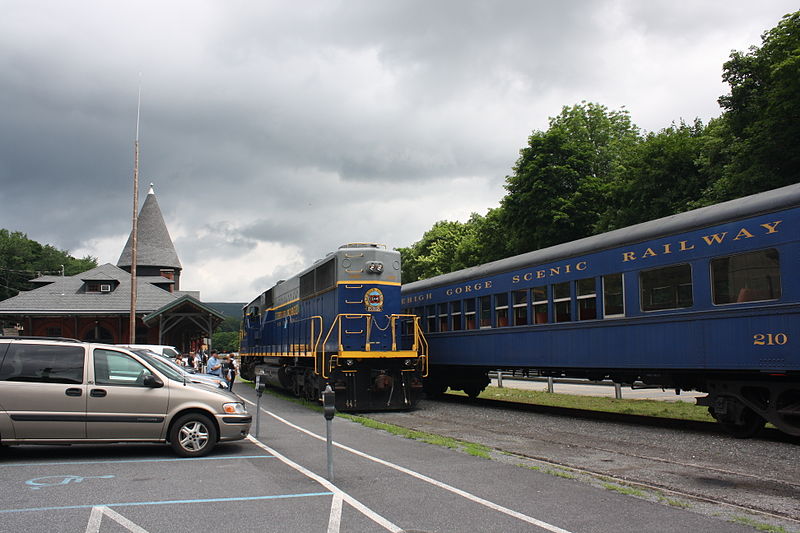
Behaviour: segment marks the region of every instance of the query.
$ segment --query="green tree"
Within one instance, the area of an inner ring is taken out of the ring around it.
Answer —
[[[699,119],[692,124],[673,125],[656,133],[649,133],[639,142],[624,152],[618,175],[611,185],[607,208],[603,214],[597,228],[604,231],[620,228],[653,219],[667,216],[690,209],[710,183],[699,161],[705,145],[705,128]]]
[[[724,111],[721,124],[717,124],[711,132],[717,137],[709,141],[710,151],[705,162],[719,165],[709,172],[719,178],[704,196],[703,203],[712,203],[775,188],[797,182],[800,177],[800,11],[785,16],[776,27],[762,34],[762,47],[751,47],[748,53],[733,52],[723,67],[723,80],[730,85],[730,93],[719,98],[719,102]]]
[[[14,296],[24,290],[30,290],[34,286],[28,281],[42,274],[55,274],[74,275],[88,270],[97,266],[97,259],[90,256],[81,259],[77,259],[69,255],[68,251],[59,250],[50,245],[43,245],[29,238],[23,232],[11,232],[5,229],[0,229],[0,300]]]
[[[440,221],[435,223],[433,227],[424,234],[421,240],[406,248],[396,248],[401,253],[402,263],[402,281],[406,283],[435,276],[461,268],[456,261],[456,253],[460,244],[469,233],[475,229],[470,225],[454,221]]]
[[[611,185],[620,169],[625,152],[639,141],[638,129],[632,123],[626,110],[610,111],[603,105],[584,102],[578,105],[563,108],[560,115],[551,119],[548,131],[534,131],[529,138],[528,146],[522,149],[511,176],[506,177],[507,194],[502,201],[504,225],[507,229],[513,253],[521,253],[588,236],[595,232],[608,199]]]
[[[453,266],[457,269],[469,267],[497,260],[511,255],[511,250],[507,236],[508,231],[505,226],[502,207],[489,209],[485,217],[473,212],[466,224],[468,228],[456,249]]]
[[[224,353],[229,352],[239,351],[239,333],[237,332],[219,331],[212,334],[212,347],[217,350]]]

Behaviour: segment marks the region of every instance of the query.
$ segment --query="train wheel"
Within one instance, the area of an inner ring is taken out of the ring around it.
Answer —
[[[726,421],[722,420],[719,421],[727,432],[736,438],[743,439],[753,437],[759,433],[766,423],[765,419],[748,407],[743,407],[737,422]]]
[[[445,393],[448,388],[448,384],[437,381],[425,380],[423,384],[423,389],[426,395],[431,398],[435,398],[440,397],[445,394]]]
[[[463,390],[466,395],[471,399],[476,399],[482,391],[483,389],[476,385],[471,385],[470,386],[466,386]]]

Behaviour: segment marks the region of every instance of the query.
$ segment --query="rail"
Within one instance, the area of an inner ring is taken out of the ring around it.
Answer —
[[[372,343],[371,339],[373,328],[383,331],[390,327],[391,333],[391,349],[388,353],[399,357],[404,355],[398,352],[413,352],[420,362],[423,378],[428,376],[428,344],[422,332],[418,316],[410,314],[399,314],[385,315],[389,320],[386,326],[382,328],[376,323],[374,315],[370,314],[339,314],[335,318],[323,341],[314,345],[315,353],[319,353],[319,367],[317,358],[315,358],[315,373],[321,367],[323,378],[328,379],[333,369],[338,363],[339,354],[345,351],[343,341],[343,335],[364,335],[363,352],[368,353],[372,352]],[[412,319],[413,331],[411,350],[398,350],[398,319]],[[342,320],[364,320],[363,329],[356,331],[351,331],[344,328],[342,324]],[[338,351],[326,358],[326,348],[335,330]]]
[[[622,383],[618,383],[610,380],[591,380],[579,378],[559,378],[540,376],[519,376],[512,372],[498,370],[488,372],[488,378],[497,380],[497,385],[500,389],[504,387],[503,382],[504,378],[514,381],[539,382],[547,383],[547,392],[554,393],[554,384],[601,386],[614,387],[615,395],[615,399],[622,399]],[[655,389],[664,389],[660,386],[646,385],[639,381],[628,384],[632,390]]]

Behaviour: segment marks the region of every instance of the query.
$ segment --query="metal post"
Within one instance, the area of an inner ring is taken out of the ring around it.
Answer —
[[[498,388],[503,388],[503,373],[501,370],[497,370],[497,376]]]
[[[333,466],[332,441],[332,423],[335,413],[335,394],[329,383],[322,394],[323,400],[323,413],[326,420],[326,433],[328,481],[334,483]]]
[[[333,483],[334,481],[333,466],[332,443],[332,420],[326,420],[326,434],[327,456],[327,462],[328,480]]]
[[[256,408],[255,431],[255,436],[257,440],[260,439],[260,406],[264,388],[265,388],[261,381],[261,374],[256,377],[256,385],[257,399]]]
[[[615,392],[615,399],[622,399],[621,385],[620,384],[615,382],[614,384]]]
[[[547,390],[549,393],[553,393],[554,391],[553,383],[553,379],[552,377],[548,377],[547,380]]]

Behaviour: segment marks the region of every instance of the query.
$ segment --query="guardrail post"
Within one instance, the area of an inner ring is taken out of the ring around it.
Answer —
[[[614,384],[615,394],[615,399],[622,399],[621,384],[615,382]]]
[[[501,370],[497,370],[497,376],[498,388],[503,388],[503,373]]]
[[[549,393],[553,393],[554,391],[553,383],[553,379],[552,377],[548,377],[547,380],[547,390]]]

